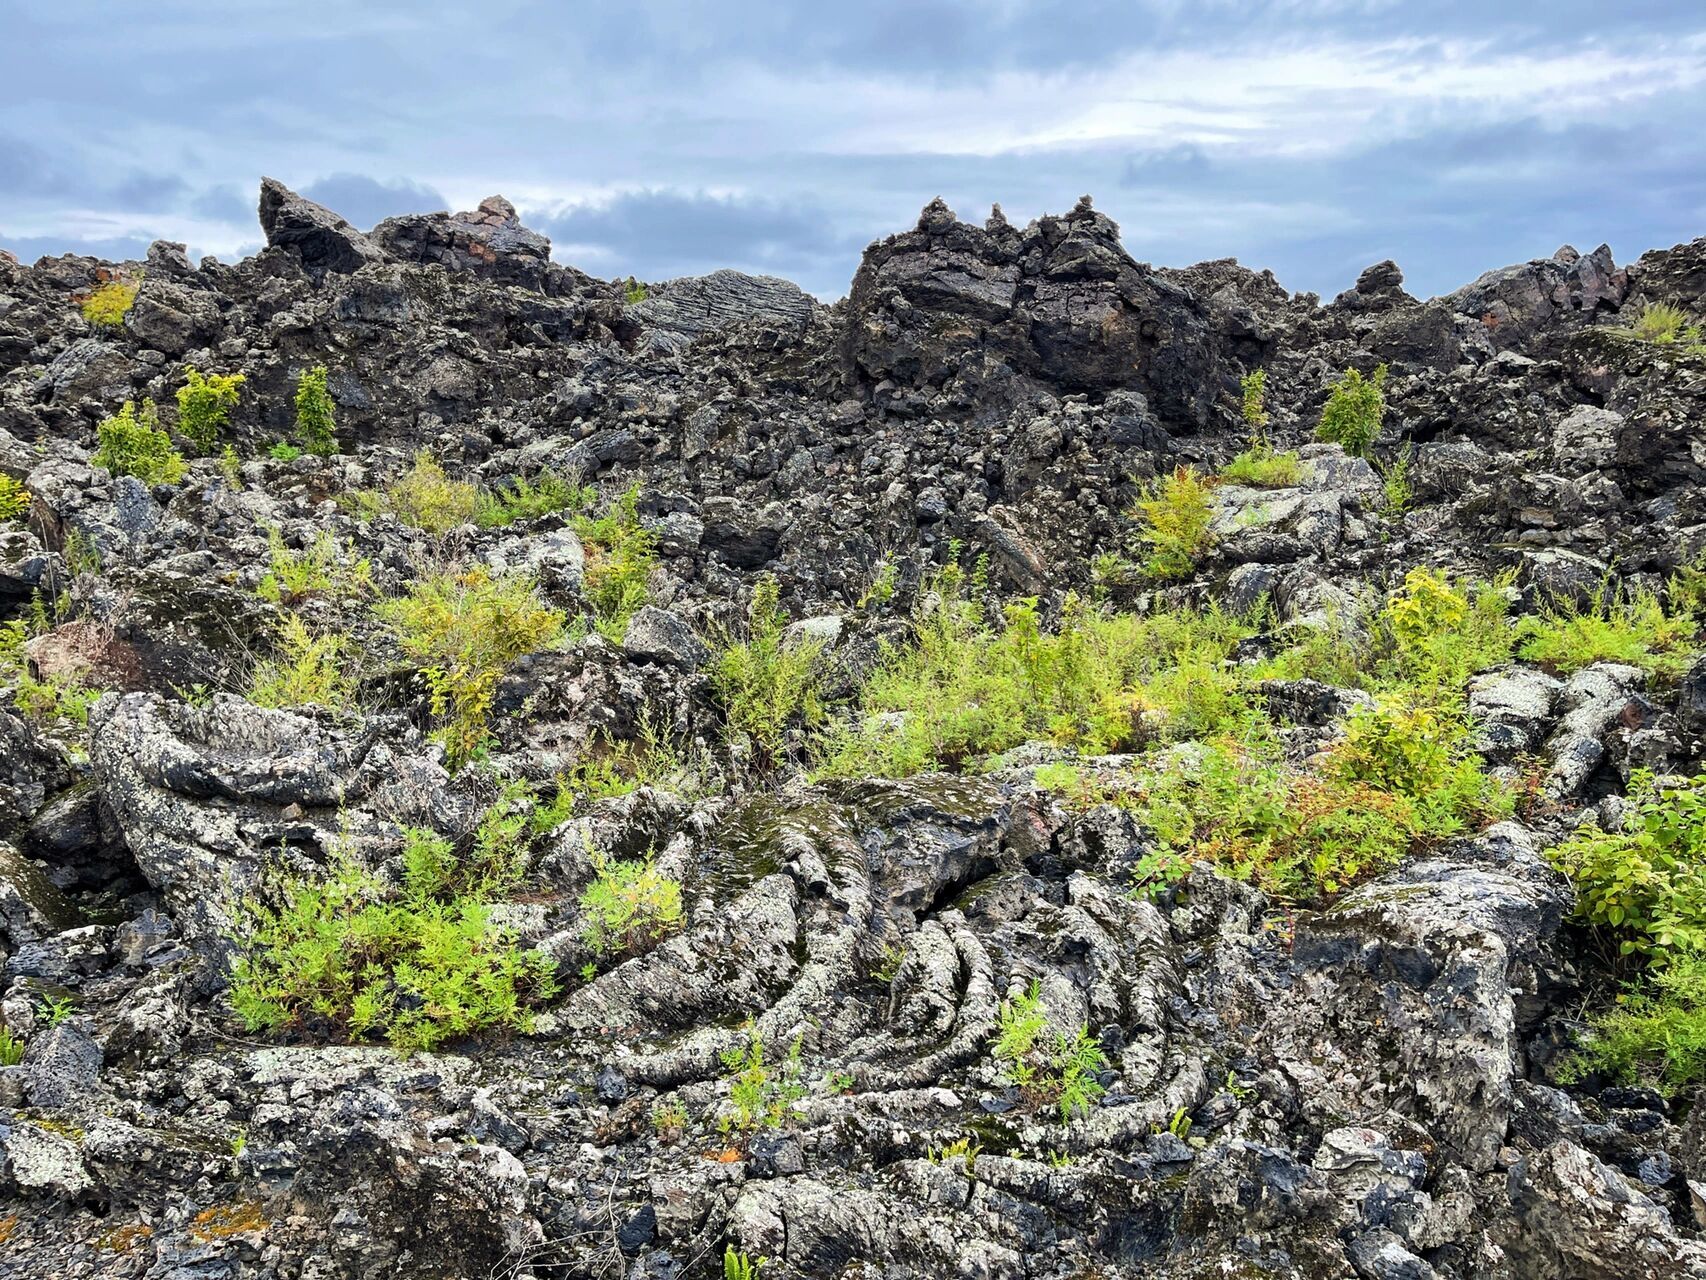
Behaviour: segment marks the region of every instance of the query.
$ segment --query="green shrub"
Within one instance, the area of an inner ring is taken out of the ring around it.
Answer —
[[[228,488],[234,492],[242,490],[241,460],[234,447],[228,444],[223,447],[219,459],[220,472]]]
[[[312,705],[338,710],[351,706],[356,688],[351,668],[355,654],[348,634],[335,632],[313,633],[297,614],[287,613],[278,624],[274,655],[259,662],[253,671],[247,699],[256,705],[271,708],[289,708]]]
[[[758,1031],[749,1025],[747,1045],[726,1050],[720,1055],[723,1065],[730,1074],[730,1110],[719,1118],[720,1131],[748,1134],[764,1129],[780,1128],[797,1101],[806,1096],[807,1090],[801,1078],[802,1038],[796,1037],[782,1061],[773,1065],[766,1063],[763,1039]]]
[[[255,590],[261,598],[281,606],[291,607],[313,598],[346,599],[374,591],[370,561],[356,554],[352,543],[340,547],[331,530],[322,530],[310,546],[299,552],[288,548],[278,530],[269,530],[270,568]]]
[[[106,468],[113,476],[131,475],[148,484],[175,484],[182,478],[185,464],[181,455],[172,447],[169,436],[159,428],[158,413],[153,401],[144,398],[139,409],[136,402],[126,402],[118,414],[103,421],[98,428],[99,448],[91,460],[94,465]]]
[[[745,1252],[737,1250],[730,1243],[725,1249],[723,1260],[723,1280],[757,1280],[763,1267],[767,1264],[768,1259],[764,1257],[752,1258]],[[643,300],[643,296],[639,299],[630,298],[630,301]]]
[[[257,895],[243,900],[236,914],[235,937],[239,947],[230,992],[234,1008],[250,1030],[276,1031],[289,1026],[326,1027],[359,1038],[382,1035],[402,1053],[435,1049],[445,1041],[487,1030],[531,1030],[534,1008],[557,992],[553,964],[542,953],[520,949],[512,933],[492,922],[492,905],[482,894],[456,891],[457,861],[448,843],[428,832],[408,832],[402,891],[395,892],[340,852],[325,880],[288,879],[276,886],[270,902]]]
[[[1706,954],[1690,951],[1631,987],[1615,1007],[1594,1017],[1585,1043],[1563,1073],[1567,1081],[1577,1079],[1590,1070],[1620,1081],[1648,1081],[1667,1094],[1675,1094],[1706,1079]]]
[[[1086,1114],[1105,1091],[1097,1077],[1107,1064],[1099,1045],[1082,1026],[1071,1036],[1056,1032],[1046,1037],[1047,1023],[1041,1007],[1040,983],[1033,981],[1025,994],[1002,1003],[997,1038],[993,1051],[1007,1081],[1018,1088],[1028,1103],[1058,1106],[1063,1124],[1075,1114]]]
[[[215,449],[220,433],[229,423],[231,412],[239,403],[241,385],[246,381],[243,374],[205,376],[193,367],[186,367],[186,384],[176,392],[179,413],[179,430],[204,455],[211,454]]]
[[[1662,344],[1695,344],[1701,342],[1701,328],[1697,325],[1689,325],[1686,313],[1678,306],[1662,303],[1652,303],[1645,307],[1627,332],[1639,340]]]
[[[421,663],[431,691],[431,710],[441,723],[437,733],[453,766],[461,766],[483,749],[488,737],[487,718],[499,679],[512,660],[554,645],[563,634],[564,617],[541,601],[535,581],[527,576],[494,577],[482,566],[463,571],[437,574],[410,584],[406,596],[378,604],[375,612],[390,625],[404,651]]]
[[[1374,654],[1370,669],[1378,683],[1450,692],[1455,699],[1470,676],[1509,660],[1516,638],[1508,618],[1509,604],[1504,591],[1507,579],[1473,585],[1451,582],[1444,574],[1418,566],[1407,572],[1402,589],[1389,600],[1376,621],[1381,638],[1390,638],[1391,652]]]
[[[649,296],[649,290],[645,284],[637,281],[634,277],[630,276],[627,281],[624,290],[624,300],[627,305],[633,305],[645,301]]]
[[[638,514],[639,484],[633,485],[598,518],[578,516],[573,525],[586,546],[587,556],[583,587],[598,630],[613,642],[620,643],[630,619],[649,598],[649,578],[657,562],[656,536],[643,525]]]
[[[452,480],[429,450],[421,449],[415,456],[409,471],[380,491],[366,491],[356,497],[357,513],[365,518],[382,513],[392,514],[403,523],[441,537],[456,528],[474,521],[481,495],[479,487],[471,482]]]
[[[600,854],[593,855],[595,878],[583,893],[579,901],[585,917],[581,936],[590,950],[601,958],[643,953],[681,925],[682,911],[679,883],[659,873],[650,859],[613,861]]]
[[[531,479],[518,478],[508,484],[479,493],[474,512],[475,522],[483,528],[499,527],[561,511],[582,512],[596,498],[596,489],[546,469]]]
[[[1675,676],[1687,668],[1700,631],[1692,617],[1668,615],[1655,596],[1642,592],[1629,597],[1610,598],[1604,591],[1584,608],[1571,603],[1550,605],[1541,615],[1522,618],[1517,626],[1518,656],[1568,674],[1597,661],[1611,661],[1635,665],[1664,676]]]
[[[1258,368],[1240,378],[1241,408],[1243,420],[1259,440],[1269,424],[1269,415],[1265,406],[1265,397],[1267,376],[1265,368]]]
[[[772,761],[782,757],[787,727],[794,723],[815,724],[823,718],[819,672],[822,644],[812,639],[788,645],[782,640],[787,619],[779,604],[779,586],[774,578],[766,574],[758,580],[749,603],[747,638],[743,641],[728,640],[720,649],[712,674],[713,685],[724,706],[730,725],[749,736]]]
[[[1352,456],[1365,456],[1379,433],[1385,408],[1384,387],[1388,367],[1382,363],[1367,380],[1356,368],[1348,369],[1334,385],[1316,432],[1317,440],[1337,443]]]
[[[1650,772],[1637,771],[1631,778],[1628,796],[1629,810],[1620,831],[1608,832],[1589,822],[1549,851],[1552,862],[1577,888],[1577,916],[1592,927],[1614,931],[1622,954],[1636,953],[1660,959],[1680,951],[1706,951],[1706,775],[1685,786],[1660,791]]]
[[[1213,481],[1184,465],[1143,490],[1131,513],[1143,523],[1138,536],[1149,552],[1143,568],[1150,577],[1165,580],[1189,577],[1198,561],[1212,546],[1214,539],[1211,530],[1213,511],[1210,495]]]
[[[80,308],[84,319],[90,324],[99,328],[113,329],[122,326],[125,317],[133,305],[139,288],[137,284],[113,281],[102,286],[81,301]]]
[[[1389,465],[1376,465],[1382,482],[1383,492],[1381,514],[1392,520],[1400,517],[1408,510],[1413,497],[1413,490],[1409,477],[1410,468],[1413,457],[1413,446],[1407,442]]]
[[[13,1067],[21,1063],[26,1045],[25,1038],[14,1033],[10,1027],[0,1026],[0,1067]]]
[[[1488,779],[1470,745],[1471,729],[1467,719],[1439,706],[1420,705],[1401,695],[1382,695],[1374,705],[1358,707],[1346,720],[1344,740],[1331,751],[1329,773],[1345,782],[1365,784],[1383,793],[1406,798],[1415,807],[1417,830],[1436,837],[1451,836],[1508,813],[1511,800],[1508,792]]]
[[[857,717],[830,724],[816,750],[819,776],[901,776],[944,768],[1041,738],[1093,754],[1130,749],[1149,739],[1192,736],[1221,731],[1255,714],[1226,658],[1252,627],[1212,610],[1162,612],[1146,617],[1095,612],[1069,597],[1053,635],[1042,630],[1034,600],[1008,604],[1002,628],[992,628],[964,595],[965,575],[952,565],[925,592],[936,606],[916,621],[911,645],[886,644],[859,693]]]
[[[285,441],[278,441],[268,448],[268,456],[276,461],[289,462],[294,461],[302,456],[303,451],[300,447]]]
[[[30,508],[32,500],[30,493],[23,484],[7,474],[0,472],[0,521],[10,520],[23,516]]]
[[[297,437],[308,452],[328,456],[338,453],[338,444],[335,434],[335,411],[328,389],[328,371],[325,365],[316,365],[299,375],[294,401]]]
[[[1302,466],[1299,455],[1295,451],[1277,452],[1266,441],[1255,441],[1229,462],[1219,473],[1222,481],[1258,488],[1281,488],[1295,486],[1301,478]]]

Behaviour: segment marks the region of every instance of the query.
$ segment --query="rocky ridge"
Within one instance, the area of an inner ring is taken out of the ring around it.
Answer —
[[[31,679],[64,672],[104,692],[79,726],[0,708],[0,1015],[25,1048],[0,1074],[0,1275],[201,1278],[428,1276],[689,1278],[716,1274],[730,1244],[787,1277],[1362,1277],[1369,1280],[1706,1276],[1706,1146],[1700,1113],[1644,1087],[1565,1087],[1556,1071],[1600,962],[1569,921],[1575,893],[1543,853],[1582,814],[1614,812],[1634,768],[1686,774],[1702,762],[1706,673],[1659,688],[1638,668],[1603,662],[1564,677],[1525,663],[1475,677],[1468,697],[1489,766],[1534,761],[1543,805],[1435,846],[1305,912],[1201,863],[1161,895],[1130,892],[1153,837],[1116,804],[1079,805],[1037,781],[1054,748],[1025,747],[976,774],[810,781],[798,767],[765,772],[725,726],[706,665],[764,574],[849,688],[930,601],[931,574],[960,552],[985,555],[992,594],[1037,597],[1048,616],[1096,584],[1123,608],[1268,602],[1271,634],[1323,624],[1422,565],[1506,582],[1515,608],[1592,595],[1608,580],[1655,591],[1706,544],[1706,358],[1618,336],[1647,303],[1706,306],[1706,239],[1616,266],[1604,247],[1494,271],[1447,297],[1418,301],[1386,262],[1327,304],[1226,259],[1176,271],[1135,263],[1091,202],[1016,229],[997,212],[979,229],[932,201],[913,229],[870,246],[844,300],[826,307],[785,282],[725,272],[629,292],[559,264],[500,196],[467,213],[395,217],[366,232],[268,179],[259,197],[266,249],[233,266],[156,243],[144,264],[0,260],[0,468],[31,493],[27,519],[0,525],[0,621],[60,601],[27,652]],[[505,923],[565,978],[529,1035],[465,1039],[413,1057],[302,1027],[269,1039],[245,1032],[224,995],[239,901],[279,873],[324,876],[337,849],[383,872],[410,825],[468,839],[503,775],[540,788],[605,747],[660,731],[712,759],[721,787],[646,787],[581,808],[540,835]],[[387,515],[361,520],[338,498],[396,478],[424,448],[452,474],[493,486],[553,468],[614,499],[632,486],[659,560],[620,641],[593,631],[514,663],[495,686],[488,766],[458,772],[430,731],[427,697],[382,627],[323,600],[363,650],[364,714],[259,707],[243,695],[275,618],[256,593],[275,541],[305,549],[326,531],[368,559],[376,591],[394,595],[430,562],[528,569],[566,611],[585,605],[590,549],[561,516],[431,535]],[[1139,486],[1182,465],[1216,470],[1244,446],[1239,377],[1266,368],[1271,439],[1301,449],[1295,485],[1215,490],[1215,546],[1183,583],[1159,587],[1095,570],[1097,555],[1129,549]],[[97,425],[127,399],[169,403],[186,367],[242,374],[235,483],[211,456],[156,486],[93,465]],[[1033,980],[1053,1028],[1087,1027],[1106,1058],[1100,1104],[1064,1120],[1026,1106],[988,1058],[1004,1009]],[[600,858],[644,854],[683,888],[682,928],[585,982],[579,900]],[[1408,449],[1411,504],[1392,510],[1373,466],[1308,438],[1339,372],[1390,367],[1380,458]],[[733,1143],[708,1122],[728,1100],[726,1054],[757,1037],[800,1050],[812,1082],[782,1124]],[[342,452],[277,459],[302,371],[325,364]],[[1358,693],[1301,680],[1267,691],[1267,713],[1307,743],[1336,733]],[[121,327],[86,324],[76,301],[109,280],[140,280]],[[688,1118],[676,1140],[652,1116],[667,1106]]]

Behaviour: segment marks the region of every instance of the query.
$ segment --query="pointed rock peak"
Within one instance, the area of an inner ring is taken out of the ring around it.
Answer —
[[[1068,217],[1072,220],[1084,219],[1094,215],[1092,195],[1086,194],[1081,196]]]
[[[484,223],[491,225],[519,224],[519,217],[513,204],[501,195],[491,195],[482,200],[474,212],[459,214],[458,218],[463,221]]]
[[[1011,226],[999,203],[994,203],[991,208],[991,212],[985,224],[985,231],[992,233],[1009,230]]]
[[[352,272],[369,263],[383,260],[383,254],[365,235],[336,213],[294,192],[275,179],[263,176],[259,201],[259,219],[269,246],[285,249],[295,254],[310,272]]]
[[[1572,265],[1579,261],[1581,256],[1578,250],[1573,246],[1566,243],[1558,248],[1552,256],[1552,260],[1567,266]]]
[[[1403,281],[1403,273],[1395,262],[1389,259],[1372,265],[1367,268],[1359,275],[1355,287],[1356,292],[1364,295],[1384,293],[1399,289]]]
[[[930,201],[921,212],[917,226],[918,231],[941,235],[955,225],[957,219],[943,198],[939,196]]]

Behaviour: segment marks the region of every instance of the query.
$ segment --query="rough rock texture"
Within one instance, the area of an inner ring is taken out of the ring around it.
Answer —
[[[882,662],[958,543],[999,594],[1033,596],[1051,621],[1074,590],[1134,608],[1212,604],[1269,619],[1232,662],[1341,626],[1418,564],[1496,579],[1518,614],[1594,597],[1607,580],[1664,595],[1668,575],[1706,547],[1706,359],[1690,347],[1633,342],[1622,332],[1650,301],[1701,314],[1706,239],[1616,265],[1605,248],[1496,270],[1445,298],[1417,300],[1385,261],[1325,305],[1227,259],[1167,270],[1134,262],[1091,202],[1024,227],[966,224],[935,200],[913,229],[870,246],[844,300],[826,307],[785,282],[727,271],[635,289],[563,266],[508,202],[389,219],[367,233],[269,179],[261,187],[262,253],[227,265],[157,243],[144,263],[0,257],[0,469],[29,488],[27,517],[0,525],[0,619],[34,633],[0,663],[0,1020],[26,1044],[0,1084],[0,1272],[31,1277],[318,1280],[379,1276],[692,1280],[719,1275],[726,1245],[766,1258],[763,1279],[1344,1277],[1461,1280],[1706,1276],[1706,1121],[1648,1089],[1562,1081],[1559,1058],[1611,975],[1568,922],[1573,897],[1543,849],[1591,811],[1614,819],[1632,771],[1687,772],[1706,762],[1706,665],[1672,682],[1614,662],[1563,675],[1520,660],[1476,676],[1467,692],[1479,752],[1523,802],[1522,818],[1437,845],[1305,912],[1201,864],[1161,893],[1132,893],[1133,868],[1161,852],[1123,807],[1057,796],[1035,780],[1060,749],[1031,743],[978,774],[809,782],[800,769],[767,773],[718,708],[709,639],[740,628],[757,574],[774,574],[789,618],[781,648],[812,644],[832,702]],[[384,887],[401,881],[404,827],[427,826],[466,850],[502,775],[546,798],[632,752],[709,757],[711,779],[664,757],[653,786],[551,812],[500,921],[564,980],[532,1031],[404,1058],[310,1018],[271,1041],[244,1031],[226,996],[234,903],[349,857]],[[455,478],[495,487],[551,470],[592,487],[600,510],[629,490],[659,558],[631,620],[514,661],[490,687],[491,740],[477,765],[454,775],[429,734],[431,690],[367,606],[434,565],[531,573],[553,606],[581,615],[610,561],[572,512],[430,535],[387,514],[361,520],[355,494],[396,478],[424,448]],[[1180,585],[1149,586],[1099,556],[1138,553],[1126,513],[1143,483],[1185,464],[1213,471],[1246,445],[1238,379],[1266,368],[1270,438],[1302,461],[1291,487],[1214,489],[1212,549]],[[279,610],[257,593],[280,547],[300,555],[323,540],[365,561],[371,586],[304,591],[299,617],[348,631],[349,707],[268,711],[241,697],[257,657],[273,655]],[[97,424],[127,398],[153,397],[174,430],[173,394],[187,366],[246,378],[228,430],[238,471],[192,455],[181,482],[151,486],[92,465]],[[989,1055],[1004,1004],[1034,987],[1050,1033],[1085,1029],[1105,1057],[1100,1104],[1064,1118],[1006,1080]],[[601,862],[647,856],[682,888],[681,928],[618,962],[589,947],[581,897]],[[727,1053],[759,1033],[775,1070],[798,1042],[804,1092],[775,1130],[733,1135]],[[1291,757],[1318,754],[1371,697],[1318,680],[1273,680],[1257,690]],[[1309,439],[1335,376],[1388,364],[1388,411],[1372,464]],[[341,453],[280,459],[301,372],[326,364]],[[26,713],[34,683],[63,678],[107,690],[81,722]],[[145,270],[122,327],[91,330],[76,301]],[[1407,504],[1385,482],[1407,456]]]

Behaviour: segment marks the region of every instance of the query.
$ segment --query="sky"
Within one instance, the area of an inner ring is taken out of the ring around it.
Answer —
[[[1218,256],[1273,270],[1288,288],[1334,295],[1373,261],[1397,259],[1414,294],[1443,294],[1495,266],[1608,242],[1620,261],[1706,233],[1706,5],[1699,0],[1292,0],[925,0],[540,3],[352,0],[0,0],[0,244],[25,260],[70,251],[127,259],[160,237],[229,259],[261,247],[256,206],[260,177],[273,176],[367,228],[390,214],[470,207],[501,192],[553,243],[553,256],[595,275],[658,281],[726,266],[790,278],[827,300],[843,295],[867,243],[912,227],[923,204],[941,194],[963,219],[981,222],[995,201],[1017,225],[1091,195],[1137,259],[1175,267]]]

